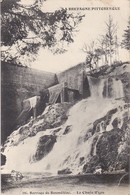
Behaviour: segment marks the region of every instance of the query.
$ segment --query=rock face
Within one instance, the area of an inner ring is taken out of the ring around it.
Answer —
[[[99,160],[102,164],[102,168],[103,166],[105,170],[110,172],[111,171],[115,170],[126,169],[127,167],[127,158],[128,152],[127,150],[126,156],[121,163],[120,154],[120,152],[118,155],[118,151],[124,137],[124,132],[122,132],[122,129],[114,129],[110,131],[112,132],[107,132],[103,134],[99,141],[97,145],[97,155],[99,158]],[[125,149],[126,151],[126,148]]]
[[[36,152],[33,157],[32,156],[34,162],[40,160],[48,154],[52,149],[56,141],[56,136],[52,135],[47,135],[40,137],[40,138],[38,142]]]
[[[56,103],[58,104],[50,105],[47,107],[46,108],[42,115],[41,115],[36,119],[31,120],[26,124],[20,127],[9,136],[8,137],[5,143],[5,148],[7,145],[10,146],[12,145],[16,146],[21,142],[26,139],[26,138],[35,136],[38,132],[42,131],[46,131],[46,129],[49,129],[53,128],[58,127],[64,123],[67,119],[68,118],[67,113],[68,109],[71,107],[71,103]]]
[[[4,165],[5,165],[6,161],[6,156],[1,153],[1,166]]]
[[[129,120],[127,111],[126,113],[125,111],[123,114],[123,119],[122,124],[119,129],[120,122],[121,123],[120,119],[116,117],[116,118],[113,119],[112,124],[113,128],[109,131],[105,131],[100,134],[102,135],[97,135],[95,141],[93,142],[93,146],[91,154],[88,159],[87,163],[85,164],[83,168],[83,172],[88,173],[93,173],[95,169],[97,166],[101,166],[103,172],[107,171],[108,172],[117,171],[121,170],[128,171],[129,157],[130,142],[129,129],[130,120]],[[95,127],[99,127],[97,121],[100,121],[101,124],[102,119],[103,119],[105,123],[108,123],[108,117],[110,123],[111,119],[109,119],[113,116],[109,114],[111,113],[112,114],[114,110],[110,111],[105,117],[99,120],[95,121],[96,125],[94,124]],[[94,155],[93,148],[96,147],[96,152]]]

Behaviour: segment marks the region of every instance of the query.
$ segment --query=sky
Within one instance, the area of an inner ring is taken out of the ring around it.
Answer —
[[[88,45],[93,41],[94,41],[101,37],[99,36],[105,32],[105,23],[108,19],[109,15],[113,16],[114,22],[118,24],[118,36],[121,41],[122,37],[122,36],[127,25],[129,14],[129,9],[130,3],[129,5],[130,0],[75,0],[48,0],[44,2],[43,11],[45,12],[54,11],[62,7],[64,8],[77,7],[110,7],[108,6],[115,7],[120,7],[120,10],[109,11],[95,10],[92,11],[88,10],[83,11],[78,11],[78,13],[85,14],[85,17],[84,17],[82,22],[80,23],[78,27],[78,31],[75,36],[74,43],[70,44],[66,53],[58,55],[53,55],[49,50],[45,49],[40,49],[39,53],[38,54],[37,60],[32,63],[31,66],[33,68],[53,72],[58,72],[62,71],[79,63],[85,61],[86,54],[82,51],[84,44]],[[124,50],[120,50],[120,59],[125,61],[127,57],[128,59],[128,53]],[[25,5],[30,5],[35,0],[22,0],[22,3],[27,4]]]

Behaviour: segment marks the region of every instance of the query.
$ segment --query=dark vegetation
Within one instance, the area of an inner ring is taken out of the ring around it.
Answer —
[[[62,8],[53,12],[43,12],[42,7],[44,6],[45,0],[36,0],[32,5],[28,6],[22,5],[20,0],[2,0],[1,5],[1,45],[6,47],[2,52],[2,60],[4,61],[13,62],[21,65],[21,61],[25,56],[25,60],[30,59],[31,61],[35,60],[39,50],[41,47],[50,49],[54,53],[63,53],[68,50],[63,47],[64,43],[70,43],[74,42],[74,35],[78,25],[82,20],[83,16],[78,14],[74,15],[75,14],[69,14],[66,9]],[[12,48],[14,52],[12,54]]]

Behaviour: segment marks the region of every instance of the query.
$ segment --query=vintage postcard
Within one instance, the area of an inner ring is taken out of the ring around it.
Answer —
[[[130,117],[129,113],[130,101],[130,7],[130,0],[9,0],[1,0],[1,194],[8,195],[130,195],[129,181],[130,133]]]

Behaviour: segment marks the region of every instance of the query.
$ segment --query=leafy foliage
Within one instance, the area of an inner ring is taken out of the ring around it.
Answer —
[[[20,0],[3,0],[1,4],[2,11],[1,19],[2,23],[1,27],[1,45],[6,46],[7,50],[2,51],[2,59],[6,61],[15,59],[17,64],[22,55],[31,55],[36,56],[40,48],[42,47],[50,49],[54,53],[62,53],[66,51],[64,47],[67,42],[67,44],[74,42],[74,33],[78,25],[82,20],[83,16],[79,15],[80,14],[74,15],[67,12],[67,9],[60,9],[50,13],[42,11],[42,7],[45,0],[35,0],[33,4],[29,6],[25,6],[21,4]]]

